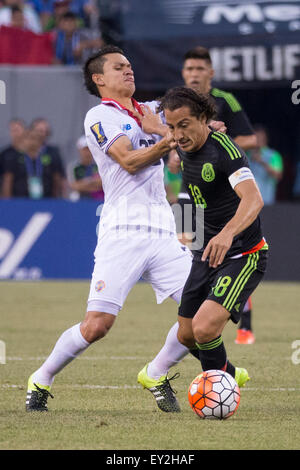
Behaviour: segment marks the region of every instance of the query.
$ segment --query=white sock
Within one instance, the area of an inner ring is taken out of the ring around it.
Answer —
[[[87,348],[90,344],[83,337],[80,330],[80,322],[64,332],[57,341],[50,355],[38,370],[34,372],[32,381],[43,385],[51,386],[56,374],[59,372],[68,364]]]
[[[181,361],[189,352],[188,348],[180,343],[177,337],[177,333],[179,325],[177,321],[172,327],[169,332],[167,336],[166,341],[163,347],[154,359],[149,364],[147,370],[147,375],[152,378],[158,380],[161,376],[166,375],[170,368]]]

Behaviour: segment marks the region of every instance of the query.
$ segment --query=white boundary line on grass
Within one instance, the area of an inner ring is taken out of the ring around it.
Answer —
[[[101,360],[145,360],[149,359],[149,358],[141,356],[85,356],[81,357],[78,357],[77,360],[84,360],[91,361],[96,360],[94,361]],[[43,356],[31,357],[33,356],[25,357],[13,356],[9,356],[5,358],[7,359],[5,360],[14,362],[21,361],[37,361],[46,360],[48,356]]]
[[[71,389],[114,389],[118,390],[131,389],[140,389],[142,390],[141,386],[137,385],[103,385],[81,384],[75,384],[71,385],[64,385],[59,387],[65,387]],[[272,388],[260,387],[244,387],[242,391],[255,391],[278,392],[299,392],[300,388],[288,387],[276,387]],[[25,389],[25,385],[7,384],[1,384],[0,387],[4,389]]]
[[[81,356],[77,357],[77,360],[95,361],[102,360],[130,360],[134,361],[137,360],[149,360],[149,357],[143,356],[108,356],[102,355],[104,356]],[[6,360],[9,361],[13,362],[24,361],[37,361],[46,360],[48,356],[30,356],[26,357],[16,356],[6,356]],[[290,356],[282,358],[285,360],[291,361],[291,357]],[[192,359],[192,358],[188,356],[184,359],[187,360]]]

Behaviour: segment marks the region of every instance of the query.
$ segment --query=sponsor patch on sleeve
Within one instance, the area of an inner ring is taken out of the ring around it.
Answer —
[[[92,126],[90,128],[97,142],[100,146],[101,148],[107,142],[107,138],[105,135],[101,122],[97,122]]]
[[[253,179],[254,181],[254,176],[250,169],[246,167],[243,167],[236,171],[231,175],[230,175],[228,179],[233,189],[237,184],[246,180]]]

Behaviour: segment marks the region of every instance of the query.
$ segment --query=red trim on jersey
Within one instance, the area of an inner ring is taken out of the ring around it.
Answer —
[[[258,244],[248,251],[247,252],[243,252],[242,255],[245,255],[257,252],[258,251],[264,246],[266,242],[264,238],[258,243]]]
[[[120,110],[125,110],[128,114],[131,117],[135,120],[140,127],[141,127],[141,122],[132,112],[117,101],[109,98],[103,98],[101,102],[103,104],[113,106],[119,109]],[[131,98],[131,99],[133,106],[138,112],[142,117],[143,115],[142,109],[141,107],[137,101],[133,98]]]

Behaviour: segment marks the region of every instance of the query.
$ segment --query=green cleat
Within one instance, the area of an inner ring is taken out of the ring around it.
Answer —
[[[240,388],[244,386],[246,383],[246,382],[250,380],[250,378],[246,369],[236,367],[235,370],[235,379],[237,383]]]
[[[147,370],[148,364],[146,364],[143,369],[139,372],[137,381],[145,388],[149,390],[153,395],[156,401],[158,406],[162,411],[167,412],[181,412],[180,407],[178,402],[175,396],[176,392],[171,387],[169,381],[178,378],[180,374],[176,373],[173,377],[168,378],[166,374],[165,376],[161,376],[159,380],[151,379],[147,374]]]
[[[32,376],[31,375],[28,381],[28,385],[26,403],[26,411],[30,412],[35,411],[43,412],[48,411],[47,402],[48,397],[54,398],[50,391],[50,387],[35,383],[34,384],[32,380]]]

